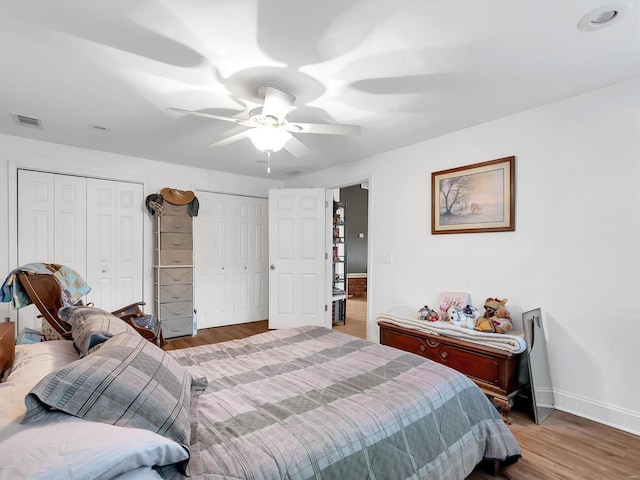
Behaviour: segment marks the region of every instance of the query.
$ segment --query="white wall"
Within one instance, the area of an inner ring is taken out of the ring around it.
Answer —
[[[17,233],[16,202],[17,168],[27,168],[60,173],[75,174],[109,179],[133,181],[144,184],[144,194],[156,193],[165,187],[187,190],[201,190],[221,193],[238,194],[267,198],[269,188],[281,187],[281,182],[175,165],[139,158],[110,154],[102,152],[4,135],[0,135],[0,198],[3,204],[0,210],[0,245],[4,246],[0,258],[0,272],[8,272],[17,266],[16,241]],[[150,311],[153,298],[153,278],[152,261],[153,255],[152,216],[145,214],[144,236],[145,240],[145,254],[144,265],[145,273],[144,298]],[[15,320],[15,312],[10,309],[9,304],[0,304],[0,319],[8,316]],[[142,204],[140,208],[147,211]],[[0,282],[5,280],[3,275]]]
[[[640,434],[640,385],[637,360],[640,335],[640,80],[635,80],[360,161],[285,182],[285,187],[331,187],[370,177],[369,232],[369,339],[380,339],[375,317],[398,306],[435,305],[440,291],[470,291],[474,305],[482,309],[485,297],[509,297],[508,307],[515,318],[528,309],[541,307],[547,334],[557,408]],[[430,172],[516,155],[516,232],[501,233],[430,235]],[[392,264],[382,262],[385,253],[392,253]]]

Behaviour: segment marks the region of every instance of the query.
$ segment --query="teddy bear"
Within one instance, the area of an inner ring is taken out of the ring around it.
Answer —
[[[485,311],[483,316],[477,319],[475,330],[487,332],[495,332],[496,328],[492,320],[495,314],[499,307],[504,307],[509,299],[501,299],[493,298],[489,297],[491,298],[487,298],[484,304]]]
[[[500,306],[496,311],[493,317],[490,318],[495,328],[496,333],[500,333],[503,334],[513,329],[512,321],[510,315],[508,311],[504,306]]]

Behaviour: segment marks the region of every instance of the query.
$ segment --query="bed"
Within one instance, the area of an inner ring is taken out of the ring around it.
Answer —
[[[13,347],[13,324],[0,324],[2,371],[9,367],[0,386],[1,409],[0,426],[0,478],[56,478],[180,479],[190,477],[200,479],[399,479],[403,478],[464,479],[481,460],[504,464],[516,462],[522,452],[489,399],[465,376],[421,357],[319,327],[276,330],[235,341],[166,352],[115,321],[105,323],[104,318],[92,326],[76,318],[71,327],[82,324],[73,339],[20,345]]]

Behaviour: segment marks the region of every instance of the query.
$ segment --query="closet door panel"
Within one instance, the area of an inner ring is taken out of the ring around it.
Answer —
[[[55,223],[54,215],[55,193],[54,175],[48,173],[18,170],[18,265],[23,265],[28,263],[53,261],[55,245],[54,227]]]
[[[18,170],[18,265],[36,262],[55,263],[66,265],[72,268],[84,277],[86,273],[86,179],[82,177],[24,170]],[[41,329],[41,320],[36,317],[40,313],[32,306],[19,310],[20,329],[27,327],[37,330]]]
[[[142,231],[143,213],[142,185],[98,179],[87,179],[87,218],[88,234],[87,259],[87,282],[93,289],[87,296],[87,300],[105,310],[113,310],[142,299],[142,262],[143,252]]]
[[[52,262],[54,257],[55,243],[54,227],[55,223],[54,215],[55,191],[54,176],[48,173],[18,170],[18,227],[17,266],[35,262]],[[36,317],[39,313],[34,306],[30,305],[17,311],[18,330],[21,331],[25,328],[41,330],[41,320]]]
[[[54,258],[56,263],[69,266],[78,272],[82,276],[86,276],[86,244],[87,240],[86,229],[86,179],[82,177],[54,174],[55,195]]]

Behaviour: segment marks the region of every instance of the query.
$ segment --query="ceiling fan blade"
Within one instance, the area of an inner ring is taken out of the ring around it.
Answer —
[[[167,107],[167,110],[173,111],[181,113],[194,115],[209,118],[226,121],[234,123],[245,126],[252,126],[248,121],[240,119],[236,119],[231,117],[227,117],[221,116],[200,112],[182,109],[174,107]]]
[[[295,122],[287,124],[287,130],[294,133],[305,133],[326,134],[349,135],[359,135],[361,132],[361,127],[358,125],[325,124],[304,123]]]
[[[209,146],[218,147],[227,145],[238,141],[244,139],[242,138],[246,138],[248,130],[247,130],[231,136],[210,144]]]
[[[261,115],[274,117],[280,122],[287,116],[296,98],[296,97],[288,93],[282,91],[275,87],[268,85],[264,86],[264,103]]]
[[[310,153],[312,151],[298,139],[293,137],[285,144],[284,148],[290,153],[296,157],[300,158]]]

